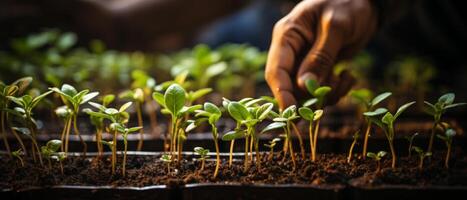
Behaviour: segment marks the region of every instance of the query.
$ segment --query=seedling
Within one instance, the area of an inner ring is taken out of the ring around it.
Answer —
[[[327,86],[319,86],[318,82],[310,79],[305,82],[306,88],[309,93],[313,98],[310,99],[306,101],[303,105],[303,106],[308,107],[316,104],[316,108],[321,109],[322,109],[325,103],[326,97],[328,93],[332,90],[331,87]]]
[[[66,133],[70,131],[71,127],[71,123],[68,123],[73,111],[66,106],[61,106],[55,109],[55,114],[64,121],[64,125],[63,129],[61,133],[61,141],[64,141],[66,134]],[[63,152],[64,150],[64,145],[62,142],[61,149]]]
[[[127,99],[135,103],[136,111],[137,114],[138,126],[143,127],[142,108],[143,103],[144,105],[145,98],[143,89],[139,88],[137,88],[133,90],[129,90],[122,92],[119,96],[119,98]],[[144,131],[142,127],[140,130],[140,138],[137,147],[137,151],[141,151],[143,147]]]
[[[98,158],[99,160],[103,153],[102,134],[105,128],[104,119],[104,117],[89,114],[90,120],[92,124],[96,127],[96,142],[98,151],[97,160]],[[104,108],[108,106],[110,103],[114,101],[115,97],[115,96],[111,94],[109,95],[105,95],[102,99],[102,105]],[[91,109],[87,108],[86,108],[82,111],[88,114],[88,112],[92,111]],[[100,113],[105,114],[105,109],[100,109],[97,111]],[[100,107],[100,104],[95,106]],[[62,142],[64,138],[62,135]]]
[[[198,110],[194,111],[198,114],[195,115],[198,117],[202,117],[208,120],[208,123],[211,125],[212,133],[213,138],[216,150],[216,168],[214,174],[214,178],[218,177],[217,176],[220,165],[220,155],[218,140],[218,131],[216,125],[218,121],[222,114],[219,108],[215,105],[211,103],[207,102],[204,105],[204,109],[202,110]],[[204,165],[204,159],[203,161],[203,167]],[[203,150],[201,149],[197,148],[199,149],[197,150]],[[196,152],[196,147],[195,150]]]
[[[374,112],[368,112],[364,113],[364,115],[370,117],[370,120],[374,123],[378,125],[384,132],[388,140],[388,143],[391,151],[392,159],[392,168],[395,168],[397,159],[396,154],[393,143],[395,134],[394,131],[394,124],[397,118],[408,108],[416,102],[410,102],[401,106],[394,115],[388,111],[384,116],[380,119],[374,116]]]
[[[285,123],[285,127],[284,128],[285,132],[284,153],[283,161],[284,161],[288,152],[289,151],[290,151],[290,155],[292,159],[294,169],[296,168],[296,164],[295,157],[293,150],[292,141],[290,134],[290,127],[292,122],[293,124],[293,120],[300,118],[297,114],[296,111],[296,107],[297,106],[293,105],[287,108],[281,112],[279,116],[273,119],[274,120],[272,121]]]
[[[405,136],[404,138],[409,142],[408,149],[408,155],[409,159],[411,157],[412,149],[413,141],[416,136],[420,134],[418,133],[414,133],[413,135],[409,136]]]
[[[370,134],[371,130],[372,122],[369,118],[381,115],[387,112],[387,109],[383,108],[375,108],[375,106],[386,99],[393,94],[389,92],[387,92],[380,94],[372,99],[369,98],[371,98],[371,94],[372,93],[368,94],[367,90],[356,90],[351,93],[351,96],[361,104],[364,105],[365,109],[364,114],[367,125],[365,132],[364,139],[362,155],[363,160],[364,159],[366,158],[368,141]]]
[[[172,161],[172,155],[168,154],[165,154],[161,156],[160,160],[165,163],[167,164],[167,173],[169,176],[170,172],[170,164]]]
[[[6,111],[20,118],[23,125],[27,127],[27,131],[21,128],[21,132],[29,136],[32,141],[32,152],[34,160],[36,160],[36,150],[42,167],[43,165],[39,147],[38,147],[36,139],[36,135],[37,125],[35,119],[31,116],[33,116],[32,110],[36,107],[41,100],[52,92],[47,92],[33,98],[31,95],[25,95],[21,97],[7,96],[7,98],[19,106],[13,109],[6,109]]]
[[[127,149],[128,145],[127,138],[128,134],[138,131],[142,129],[142,127],[138,127],[126,128],[124,124],[120,123],[113,123],[110,125],[110,129],[113,131],[115,131],[121,133],[123,137],[124,143],[124,152],[123,157],[124,155],[122,166],[122,175],[125,176],[126,174],[126,167],[127,153]]]
[[[208,156],[209,152],[209,149],[205,149],[202,147],[195,147],[194,150],[195,154],[200,156],[199,160],[201,160],[201,167],[199,171],[200,171],[200,172],[204,170],[205,164],[205,160],[210,157]]]
[[[442,95],[434,105],[426,101],[424,101],[425,105],[425,112],[432,116],[433,116],[434,120],[433,126],[432,128],[431,135],[428,147],[427,152],[432,152],[432,148],[434,139],[436,132],[436,128],[439,124],[440,126],[442,116],[448,109],[465,105],[467,105],[467,103],[454,103],[455,98],[455,94],[453,93],[449,93]]]
[[[131,74],[133,81],[131,85],[131,87],[136,89],[138,88],[143,91],[143,99],[148,109],[147,109],[150,122],[151,130],[154,131],[157,129],[157,120],[156,109],[155,105],[153,101],[149,101],[151,100],[151,95],[156,85],[156,80],[148,75],[145,71],[141,70],[133,70]]]
[[[272,161],[274,153],[274,148],[279,141],[281,141],[281,139],[279,138],[276,138],[272,139],[272,140],[267,143],[269,144],[264,144],[264,146],[269,148],[270,150],[270,152],[268,158],[269,161]]]
[[[360,131],[358,130],[353,136],[353,141],[350,147],[349,152],[347,159],[347,163],[350,163],[352,159],[353,154],[353,150],[360,137]]]
[[[310,144],[310,160],[314,162],[315,160],[316,162],[316,149],[319,130],[319,121],[323,114],[323,110],[319,110],[313,111],[310,108],[306,107],[302,107],[299,109],[299,113],[302,118],[308,121],[309,121],[309,128],[308,128]],[[315,129],[313,129],[314,125],[315,123]]]
[[[7,121],[8,115],[7,108],[8,110],[10,100],[7,96],[14,96],[23,92],[27,86],[29,86],[32,81],[32,77],[25,77],[14,81],[11,85],[7,85],[0,81],[0,123],[1,129],[0,129],[5,147],[10,157],[12,156],[9,143],[8,142],[6,134],[6,127],[5,122]],[[18,141],[21,146],[23,152],[26,153],[27,151],[25,146],[20,136],[14,131],[12,131],[13,134]]]
[[[67,123],[70,124],[72,123],[75,134],[79,137],[81,142],[83,146],[83,152],[85,157],[87,150],[87,145],[82,138],[78,129],[77,118],[79,110],[79,106],[87,102],[95,97],[100,93],[94,92],[89,93],[89,90],[86,89],[79,92],[72,86],[65,83],[60,89],[55,87],[49,89],[59,94],[63,102],[67,107],[73,111]],[[68,129],[66,133],[65,142],[65,154],[69,153],[68,152],[68,145],[70,130]]]
[[[380,151],[376,154],[372,152],[368,152],[367,155],[367,157],[369,157],[373,159],[377,164],[376,174],[380,174],[381,170],[381,159],[388,153],[384,151]]]
[[[19,160],[22,167],[26,166],[24,165],[24,161],[22,157],[24,156],[24,152],[23,154],[22,149],[18,149],[18,150],[11,152],[11,155],[15,158]]]
[[[52,167],[52,163],[51,160],[56,158],[57,156],[57,151],[61,148],[62,144],[63,143],[59,140],[51,140],[47,142],[46,145],[41,147],[41,153],[48,161],[49,168],[51,171]],[[62,170],[63,168],[64,167],[60,166]],[[62,175],[63,174],[63,170],[62,171]],[[61,166],[62,164],[61,165],[61,161],[60,164]]]
[[[448,128],[445,132],[445,134],[443,135],[438,134],[437,137],[441,139],[445,142],[447,149],[445,160],[445,168],[449,168],[449,161],[451,153],[452,147],[452,142],[453,138],[456,134],[456,132],[454,129]]]
[[[420,147],[414,146],[412,148],[419,156],[420,161],[419,164],[419,169],[423,169],[424,158],[425,159],[427,157],[432,156],[432,153],[430,152],[424,152]]]

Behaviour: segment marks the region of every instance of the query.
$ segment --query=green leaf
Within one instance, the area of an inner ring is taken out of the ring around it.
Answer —
[[[400,117],[400,113],[401,114],[408,108],[414,104],[415,104],[414,100],[413,102],[410,102],[403,105],[399,108],[394,116],[394,120],[398,118],[399,115]]]
[[[12,83],[11,85],[14,85],[18,87],[18,89],[17,89],[19,93],[20,93],[24,92],[27,87],[32,83],[33,79],[32,77],[24,77],[22,78],[21,78]]]
[[[318,99],[317,98],[314,98],[310,99],[304,102],[303,105],[305,107],[309,107],[317,103],[318,101]]]
[[[164,95],[158,92],[154,92],[152,96],[155,101],[162,106],[165,107],[165,104]]]
[[[81,102],[79,103],[82,104],[83,104],[87,102],[95,97],[99,95],[99,92],[91,92],[91,93],[84,95]]]
[[[53,152],[57,152],[60,147],[61,147],[62,143],[62,141],[60,140],[51,140],[49,141],[48,141],[46,145],[48,150]]]
[[[68,84],[63,84],[60,90],[62,92],[67,95],[71,97],[73,97],[78,93],[76,89],[72,86]]]
[[[128,128],[128,131],[126,132],[130,133],[138,131],[144,127],[138,126],[140,127],[136,127]]]
[[[319,86],[318,82],[314,80],[310,79],[306,81],[305,84],[305,85],[307,89],[310,94],[313,94],[314,92]]]
[[[90,110],[86,110],[85,113],[90,114],[88,115],[94,116],[98,118],[105,118],[109,119],[111,117],[108,115],[103,113],[91,111]]]
[[[115,95],[111,94],[107,94],[109,95],[105,95],[103,98],[103,104],[104,106],[108,106],[110,103],[114,101],[115,97]]]
[[[221,62],[212,65],[207,68],[205,74],[203,75],[208,76],[204,78],[210,78],[216,76],[220,74],[226,70],[228,66],[227,65],[225,62]]]
[[[278,122],[285,122],[290,121],[288,120],[290,119],[281,117],[277,117],[273,119],[273,121]]]
[[[191,113],[202,108],[202,106],[198,104],[199,105],[187,106],[183,106],[181,110],[178,112],[178,116],[183,115],[187,113]]]
[[[223,135],[222,138],[223,141],[229,141],[237,139],[242,138],[245,136],[245,131],[241,130],[237,130],[235,131],[230,131]]]
[[[190,90],[190,101],[195,101],[200,98],[212,92],[213,91],[212,88],[202,88],[204,89],[200,89],[194,92],[191,92]]]
[[[321,118],[324,113],[324,111],[320,109],[318,110],[317,110],[314,112],[314,116],[313,121],[315,121]]]
[[[275,122],[273,123],[272,123],[265,127],[261,132],[261,134],[266,132],[272,130],[284,127],[286,126],[286,123],[282,122]]]
[[[242,121],[247,120],[251,118],[251,116],[246,107],[240,103],[238,102],[230,102],[228,106],[228,111],[231,116],[237,121]]]
[[[380,94],[374,98],[373,99],[371,102],[371,106],[374,106],[378,104],[393,94],[390,92],[386,92],[381,94]]]
[[[388,125],[392,124],[395,119],[393,115],[389,112],[388,112],[382,117],[381,121],[386,124]]]
[[[94,107],[98,109],[99,110],[103,111],[107,108],[106,107],[100,104],[93,102],[89,102],[87,103]]]
[[[110,115],[114,115],[119,113],[119,111],[117,109],[113,108],[107,108],[103,111],[107,114]]]
[[[379,108],[373,111],[363,113],[364,115],[369,117],[381,115],[388,112],[386,108]]]
[[[453,103],[455,98],[455,94],[453,93],[449,93],[442,95],[438,100],[438,102],[440,102],[446,105],[452,104]]]
[[[186,93],[184,89],[179,85],[177,84],[172,84],[166,91],[164,95],[164,101],[167,108],[173,115],[178,115],[178,114],[183,107],[184,107],[186,99]]]
[[[446,130],[445,135],[449,138],[451,138],[455,136],[456,135],[456,131],[453,129],[450,128]]]
[[[210,124],[215,125],[220,118],[221,115],[216,114],[212,114],[209,118],[208,121]]]
[[[300,116],[306,120],[311,121],[313,121],[314,115],[314,113],[310,108],[306,107],[301,107],[300,109],[299,107],[299,112]]]
[[[296,110],[296,106],[294,105],[292,105],[288,107],[282,112],[282,117],[285,118],[289,118],[295,115]]]
[[[222,114],[219,108],[215,105],[209,102],[206,102],[204,105],[204,110],[212,114],[216,114],[220,115]]]
[[[381,158],[387,155],[387,152],[383,151],[379,151],[377,155],[377,157]]]
[[[467,105],[467,103],[454,103],[456,104],[452,104],[445,106],[445,109],[448,109],[461,106]]]
[[[128,102],[124,104],[119,108],[118,112],[123,112],[127,110],[132,104],[132,102]]]
[[[245,103],[243,104],[247,107],[250,107],[264,100],[262,99],[254,99]]]
[[[436,107],[432,104],[426,101],[424,101],[424,112],[425,112],[430,115],[433,116],[435,116],[437,111]]]
[[[359,89],[357,90],[352,90],[349,94],[351,97],[359,103],[364,105],[367,106],[370,104],[371,96],[372,98],[372,93],[370,90],[366,89]]]
[[[331,87],[327,86],[323,86],[318,88],[313,92],[313,96],[318,97],[324,97],[326,95],[332,90]]]
[[[19,132],[25,135],[30,136],[31,136],[31,133],[29,129],[27,128],[22,127],[18,128],[19,127],[13,127],[14,130]]]
[[[256,113],[257,119],[261,121],[267,118],[267,117],[273,108],[275,106],[271,103],[266,103],[262,105],[256,110]]]

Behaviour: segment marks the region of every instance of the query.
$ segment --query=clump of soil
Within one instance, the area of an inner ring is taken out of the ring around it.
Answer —
[[[370,159],[364,160],[357,158],[350,163],[346,163],[346,155],[328,154],[319,155],[317,162],[312,162],[307,159],[303,159],[297,154],[297,164],[295,170],[290,159],[283,162],[281,154],[275,154],[272,161],[268,161],[266,153],[261,154],[262,163],[259,167],[253,162],[250,166],[249,170],[245,172],[243,163],[240,159],[233,163],[232,167],[228,167],[228,160],[224,157],[217,179],[212,177],[215,167],[215,162],[211,160],[206,161],[205,170],[199,172],[200,162],[190,156],[185,156],[183,161],[179,164],[173,163],[170,174],[167,173],[167,165],[159,160],[160,156],[147,156],[129,155],[127,163],[127,175],[123,177],[120,170],[121,166],[117,165],[117,171],[116,175],[111,175],[110,157],[104,157],[97,162],[92,158],[70,156],[64,163],[64,174],[61,174],[59,164],[54,163],[52,168],[42,167],[31,160],[25,159],[26,167],[21,167],[17,160],[12,159],[5,155],[0,155],[0,188],[17,190],[35,186],[72,185],[105,186],[127,186],[140,187],[154,185],[166,185],[170,187],[175,187],[191,183],[229,183],[252,184],[298,184],[323,185],[346,185],[352,180],[352,184],[364,186],[390,184],[425,185],[467,185],[467,156],[457,151],[453,157],[450,169],[444,169],[444,154],[440,152],[434,155],[431,160],[427,159],[424,169],[418,169],[418,157],[399,159],[398,168],[394,170],[390,168],[390,159],[386,158],[383,164],[383,168],[380,174],[375,174],[376,164]]]

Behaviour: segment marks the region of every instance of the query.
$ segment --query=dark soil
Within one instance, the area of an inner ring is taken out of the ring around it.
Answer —
[[[268,161],[266,153],[262,154],[263,164],[260,169],[253,163],[248,171],[244,173],[242,160],[236,160],[231,168],[228,167],[228,160],[224,157],[218,176],[215,180],[212,176],[215,166],[213,160],[206,161],[206,167],[204,171],[199,171],[200,162],[188,155],[180,165],[172,169],[171,174],[167,175],[167,165],[159,160],[160,156],[131,155],[128,157],[126,178],[121,175],[121,160],[118,161],[117,174],[111,175],[110,159],[106,157],[99,162],[94,162],[93,158],[89,158],[70,156],[64,163],[64,175],[60,171],[59,164],[55,162],[52,169],[41,167],[38,163],[34,164],[32,160],[26,160],[26,167],[21,167],[17,161],[10,158],[3,153],[0,158],[0,188],[17,190],[35,186],[72,185],[105,186],[133,186],[140,187],[154,185],[165,185],[172,187],[192,183],[218,183],[261,184],[306,184],[319,186],[324,185],[347,185],[351,179],[354,185],[366,186],[389,185],[398,185],[402,184],[418,186],[437,185],[460,185],[467,186],[467,157],[458,150],[453,156],[450,169],[444,169],[444,154],[440,152],[434,155],[430,162],[428,158],[423,169],[418,169],[418,159],[415,155],[411,159],[405,158],[399,159],[398,168],[390,169],[390,159],[386,158],[383,163],[383,168],[380,174],[375,173],[376,164],[371,160],[354,159],[349,165],[346,161],[346,156],[330,154],[320,155],[317,162],[311,162],[307,159],[303,160],[297,155],[297,166],[294,171],[290,159],[285,162],[281,161],[282,157],[277,153],[272,162]]]

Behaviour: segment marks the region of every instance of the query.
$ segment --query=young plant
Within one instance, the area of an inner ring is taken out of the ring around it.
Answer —
[[[404,136],[405,139],[409,142],[408,149],[408,155],[409,159],[411,157],[413,142],[414,138],[418,135],[420,134],[418,133],[414,133],[413,135],[409,136]]]
[[[170,175],[170,164],[172,161],[172,155],[169,154],[165,154],[161,156],[160,160],[165,163],[167,164],[167,174]]]
[[[369,157],[373,159],[377,164],[376,174],[380,174],[381,170],[381,159],[388,153],[384,151],[380,151],[376,154],[372,152],[368,152],[367,155],[367,157]]]
[[[32,81],[32,77],[25,77],[14,81],[11,85],[7,85],[0,81],[0,124],[1,128],[0,129],[5,147],[10,157],[14,155],[11,154],[10,146],[7,139],[6,132],[6,126],[5,124],[7,120],[8,116],[7,108],[8,110],[10,100],[9,100],[8,96],[14,96],[23,92],[27,86],[29,86]],[[15,137],[18,141],[24,153],[26,153],[26,148],[20,136],[14,131],[12,131]]]
[[[20,161],[21,167],[22,167],[26,166],[24,165],[24,161],[22,157],[24,156],[24,152],[23,154],[22,149],[18,149],[18,150],[11,152],[11,154],[12,156]]]
[[[202,110],[196,110],[195,112],[197,113],[196,116],[206,118],[209,124],[211,125],[212,133],[213,138],[216,150],[216,166],[214,174],[214,176],[212,177],[216,178],[217,176],[220,165],[220,153],[218,141],[218,131],[216,125],[222,114],[219,108],[215,105],[211,103],[207,102],[204,105],[204,109]],[[195,150],[196,152],[196,147]]]
[[[293,105],[285,109],[280,113],[278,117],[274,118],[273,121],[277,122],[281,122],[285,124],[284,131],[285,129],[285,135],[284,150],[284,154],[283,161],[285,160],[287,155],[288,151],[290,151],[290,155],[293,163],[293,168],[295,169],[296,168],[296,164],[295,155],[294,155],[292,142],[291,133],[290,127],[293,122],[293,120],[300,118],[297,114],[296,111],[296,107],[297,106]]]
[[[360,137],[360,130],[358,130],[358,132],[357,130],[353,136],[353,141],[350,147],[349,152],[347,159],[347,163],[350,163],[352,159],[353,154],[353,150]]]
[[[200,172],[204,170],[205,165],[205,161],[208,157],[209,159],[209,149],[205,149],[202,147],[195,147],[194,150],[195,154],[199,156],[200,157],[199,160],[201,160],[201,167],[199,171]]]
[[[373,112],[368,112],[364,113],[364,115],[370,117],[370,120],[374,123],[378,125],[384,132],[387,138],[389,146],[391,151],[392,159],[392,168],[395,168],[396,166],[397,159],[393,141],[394,141],[394,124],[398,117],[408,108],[416,102],[410,102],[403,105],[397,110],[395,114],[390,113],[389,111],[380,119],[376,117],[375,117]]]
[[[149,117],[150,124],[152,132],[156,134],[157,126],[157,120],[156,107],[155,103],[151,100],[151,96],[155,86],[156,86],[156,80],[147,74],[145,71],[136,69],[138,70],[133,70],[131,74],[133,81],[131,85],[131,87],[136,89],[137,88],[141,89],[143,91],[144,101],[146,106],[146,110]]]
[[[29,95],[25,95],[21,97],[7,96],[8,99],[19,106],[12,109],[7,109],[7,113],[8,112],[15,115],[20,118],[22,123],[28,129],[17,129],[22,133],[27,135],[32,141],[32,152],[34,160],[36,160],[36,151],[41,165],[43,165],[39,147],[36,140],[37,126],[36,121],[33,117],[32,111],[38,104],[41,100],[52,92],[47,92],[35,97]]]
[[[308,121],[309,121],[309,127],[308,127],[310,146],[310,160],[314,162],[316,159],[316,150],[318,135],[319,125],[319,121],[322,116],[323,112],[323,110],[319,110],[313,111],[309,108],[307,107],[302,107],[299,109],[299,113],[302,118]],[[314,127],[314,122],[316,126],[313,130]]]
[[[85,157],[87,150],[87,145],[82,138],[78,129],[77,118],[79,111],[79,106],[87,102],[95,97],[100,93],[94,92],[89,93],[89,90],[83,90],[79,92],[72,86],[64,83],[60,89],[55,87],[48,89],[59,94],[62,100],[67,107],[72,110],[71,117],[69,117],[68,124],[73,124],[73,128],[75,133],[79,138],[83,146],[83,151]],[[66,133],[65,142],[65,155],[68,151],[68,147],[70,130],[69,128]]]
[[[136,110],[138,123],[138,126],[143,128],[142,107],[143,103],[144,105],[145,97],[144,92],[142,88],[137,88],[133,90],[129,90],[122,92],[119,96],[119,98],[127,99],[135,103]],[[140,151],[142,150],[143,146],[144,134],[144,130],[141,128],[140,131],[140,138],[137,146],[137,150]]]
[[[364,116],[365,116],[365,120],[367,124],[364,137],[363,149],[362,154],[362,158],[365,159],[367,154],[367,151],[368,141],[370,134],[371,130],[372,122],[369,118],[369,117],[373,117],[381,115],[387,112],[387,109],[383,108],[375,108],[375,106],[386,99],[393,94],[389,92],[382,93],[372,99],[369,98],[371,98],[371,94],[367,94],[366,90],[356,90],[351,93],[351,96],[358,102],[365,107]]]
[[[270,152],[268,158],[269,161],[272,161],[274,153],[274,148],[279,141],[281,141],[281,139],[279,138],[276,138],[272,139],[272,140],[267,143],[269,144],[264,144],[264,146],[269,148],[270,150]]]
[[[427,152],[432,152],[432,148],[434,139],[436,132],[436,128],[439,124],[440,126],[442,116],[448,109],[460,106],[467,105],[467,103],[454,103],[455,98],[455,94],[453,93],[449,93],[442,95],[434,105],[426,101],[424,101],[425,105],[425,112],[432,116],[433,116],[434,120]]]
[[[412,148],[418,155],[420,160],[419,163],[419,169],[423,169],[424,158],[425,159],[427,157],[432,156],[432,153],[430,152],[424,152],[420,147],[414,146]]]
[[[41,153],[48,161],[49,168],[51,171],[52,167],[52,159],[59,159],[59,161],[63,160],[58,157],[58,151],[61,147],[62,145],[62,141],[58,140],[51,140],[47,142],[46,145],[41,147]],[[60,163],[61,168],[61,172],[63,175],[63,169],[61,161]],[[59,157],[63,156],[65,155],[62,155]]]
[[[136,132],[142,129],[142,127],[136,127],[128,128],[122,123],[115,122],[110,125],[110,129],[119,133],[122,134],[124,143],[124,148],[122,168],[122,175],[125,176],[126,174],[126,169],[127,151],[128,144],[127,140],[128,134],[135,132]]]
[[[456,131],[450,128],[448,128],[445,132],[445,134],[443,135],[438,134],[437,137],[444,141],[446,145],[447,149],[445,160],[445,168],[449,168],[449,161],[451,153],[452,147],[452,142],[453,138],[456,134]]]
[[[303,106],[308,107],[314,105],[319,109],[322,109],[325,104],[326,97],[329,92],[331,92],[332,88],[328,86],[320,86],[317,81],[309,79],[305,83],[308,93],[314,98],[312,98],[306,101],[303,105]]]
[[[107,142],[103,143],[107,145],[112,148],[112,155],[111,159],[112,167],[112,174],[115,174],[116,163],[117,159],[117,138],[118,128],[116,124],[126,124],[129,118],[129,114],[125,111],[132,105],[132,102],[128,102],[122,105],[119,109],[113,108],[107,108],[99,103],[89,102],[90,105],[98,109],[98,113],[89,109],[85,110],[86,113],[90,115],[99,118],[111,120],[110,129],[113,133],[113,140],[111,143]]]
[[[71,123],[67,123],[71,120],[68,120],[72,117],[72,113],[73,111],[66,106],[61,106],[55,109],[55,113],[58,117],[64,121],[64,125],[63,129],[61,133],[61,141],[64,141],[66,136],[66,133],[70,131],[71,127]],[[61,149],[63,152],[65,148],[63,143],[62,142]]]

